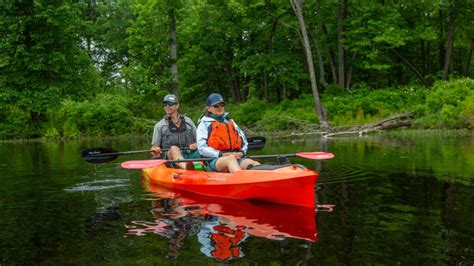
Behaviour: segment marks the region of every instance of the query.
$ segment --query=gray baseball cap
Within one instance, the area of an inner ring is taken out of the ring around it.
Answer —
[[[178,103],[179,101],[177,96],[173,94],[169,94],[165,96],[163,100],[163,102],[165,102]]]

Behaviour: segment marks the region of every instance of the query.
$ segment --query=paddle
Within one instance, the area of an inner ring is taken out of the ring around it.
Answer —
[[[153,150],[144,150],[128,151],[120,152],[110,148],[98,147],[100,148],[93,148],[87,149],[82,152],[82,157],[89,163],[96,164],[105,163],[116,159],[120,155],[127,155],[134,154],[151,152]],[[265,137],[259,136],[254,137],[247,138],[248,144],[248,151],[255,151],[263,149],[265,145],[266,141]],[[169,149],[162,149],[165,153]],[[186,147],[181,148],[186,150]]]
[[[134,160],[123,162],[121,165],[122,168],[131,169],[140,169],[149,168],[163,164],[168,163],[188,162],[199,161],[210,161],[216,158],[197,158],[195,159],[171,160],[163,160],[159,159],[155,160]],[[334,158],[334,154],[326,152],[297,152],[299,153],[291,154],[265,155],[261,155],[247,156],[250,158],[271,158],[278,157],[276,158],[289,157],[300,157],[308,159],[317,160],[324,160]]]

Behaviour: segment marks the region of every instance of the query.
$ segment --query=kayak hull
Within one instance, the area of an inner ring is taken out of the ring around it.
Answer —
[[[316,223],[316,213],[315,208],[275,203],[233,199],[206,196],[195,193],[167,188],[165,187],[144,182],[143,184],[146,189],[152,192],[161,199],[168,199],[172,206],[171,212],[182,216],[184,212],[187,216],[194,217],[203,217],[214,216],[227,225],[233,228],[244,228],[243,231],[258,237],[263,237],[274,240],[281,240],[285,238],[293,238],[306,240],[314,242],[318,241],[317,237],[318,231]],[[165,212],[166,209],[159,205],[158,210]],[[161,217],[167,217],[164,213]],[[168,216],[170,212],[168,209]]]
[[[151,183],[170,188],[183,190],[209,196],[213,196],[237,199],[246,199],[273,202],[310,207],[315,207],[315,193],[314,189],[318,175],[316,172],[297,165],[289,165],[271,170],[243,170],[236,173],[228,173],[185,170],[173,168],[169,168],[165,165],[160,165],[155,167],[143,169],[143,177]]]

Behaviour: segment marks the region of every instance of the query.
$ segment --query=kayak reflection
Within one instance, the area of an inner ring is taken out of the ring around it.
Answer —
[[[153,208],[152,213],[156,219],[154,223],[134,221],[132,226],[127,226],[129,235],[143,235],[147,233],[153,233],[169,238],[168,258],[179,256],[179,249],[184,243],[187,237],[191,235],[196,235],[201,245],[201,252],[221,262],[226,262],[230,260],[243,257],[244,253],[241,248],[241,244],[251,236],[260,237],[275,240],[282,240],[286,238],[294,238],[314,242],[318,240],[316,236],[318,232],[315,220],[315,209],[306,207],[265,202],[259,202],[211,197],[188,192],[172,190],[161,186],[145,183],[146,187],[159,198],[152,201]]]

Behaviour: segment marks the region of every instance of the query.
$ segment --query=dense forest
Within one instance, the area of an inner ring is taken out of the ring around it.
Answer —
[[[297,129],[306,123],[325,127],[367,123],[402,112],[416,113],[416,126],[423,128],[474,128],[474,71],[471,65],[474,46],[474,0],[445,0],[437,1],[415,0],[398,1],[376,0],[78,0],[18,0],[1,2],[0,8],[0,138],[73,137],[84,135],[98,135],[141,134],[152,130],[153,124],[164,114],[160,102],[166,94],[171,92],[180,96],[182,112],[196,120],[204,107],[206,96],[212,92],[220,92],[229,104],[228,108],[239,124],[262,130]]]

